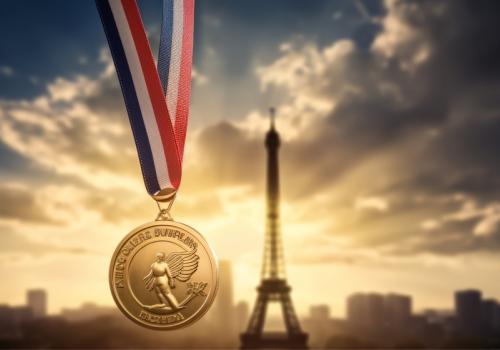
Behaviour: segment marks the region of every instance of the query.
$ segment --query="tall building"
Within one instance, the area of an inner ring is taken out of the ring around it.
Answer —
[[[267,208],[267,216],[264,255],[260,285],[257,289],[258,295],[246,332],[241,335],[241,347],[245,349],[268,348],[306,348],[308,335],[302,331],[291,300],[291,289],[286,279],[282,237],[280,229],[280,214],[279,207],[280,201],[278,152],[281,143],[279,135],[275,128],[274,117],[274,109],[271,109],[271,127],[266,135],[265,144],[267,151],[267,186],[266,190]],[[269,303],[280,303],[282,311],[282,317],[286,328],[284,332],[272,332],[264,331],[264,323],[266,319]]]
[[[321,321],[325,321],[330,319],[330,309],[328,305],[322,304],[320,305],[312,305],[310,308],[310,318],[313,320]]]
[[[348,297],[347,302],[347,319],[350,324],[354,326],[370,327],[374,328],[384,326],[386,321],[384,296],[382,294],[374,293],[356,293]]]
[[[331,319],[329,306],[324,304],[319,305],[314,305],[310,306],[309,313],[309,317],[306,318],[303,323],[304,328],[306,329],[309,335],[309,343],[312,348],[324,348],[326,340],[335,332],[337,327],[334,326],[334,321],[335,320]]]
[[[491,333],[500,331],[500,307],[497,301],[493,299],[489,299],[481,301],[481,314],[482,326],[484,330]]]
[[[476,332],[480,329],[481,319],[481,292],[477,290],[464,290],[455,292],[455,307],[457,327],[460,331],[472,333]]]
[[[236,317],[236,321],[238,332],[243,332],[247,324],[249,316],[249,307],[248,303],[244,301],[239,301],[241,302],[238,302],[235,309]]]
[[[6,345],[1,341],[13,337],[19,336],[19,325],[26,321],[29,321],[33,319],[33,311],[30,307],[26,306],[16,306],[0,305],[0,347],[11,347]]]
[[[63,308],[61,311],[61,317],[69,321],[76,322],[87,321],[95,319],[101,317],[110,317],[121,316],[118,311],[115,307],[100,306],[90,302],[86,302],[78,308]]]
[[[356,293],[351,295],[347,299],[347,308],[346,306],[347,314],[347,321],[352,324],[357,325],[365,323],[366,319],[367,312],[368,309],[366,305],[367,301],[364,293]]]
[[[33,289],[27,291],[27,304],[29,308],[33,311],[33,315],[35,318],[44,317],[47,315],[47,294],[45,290],[41,289]]]
[[[388,323],[393,327],[398,327],[402,326],[410,320],[412,312],[412,301],[410,296],[391,293],[385,296],[385,311]]]
[[[215,322],[215,327],[224,328],[224,330],[231,334],[235,333],[235,319],[233,295],[233,282],[231,261],[221,260],[219,263],[219,276],[220,276],[218,293],[211,311],[212,321]]]
[[[422,314],[425,318],[428,323],[431,324],[443,324],[448,323],[450,319],[454,317],[454,311],[452,310],[440,309],[434,309],[431,308],[423,310]]]

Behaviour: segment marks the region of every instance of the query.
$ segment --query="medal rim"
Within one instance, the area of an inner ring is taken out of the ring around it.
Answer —
[[[214,301],[219,289],[219,261],[210,243],[197,230],[186,224],[172,220],[166,221],[150,221],[135,228],[122,238],[116,247],[110,262],[108,275],[109,279],[109,285],[111,293],[117,307],[126,317],[142,327],[155,330],[175,330],[187,327],[199,320],[208,312]],[[115,291],[113,283],[113,276],[114,266],[121,247],[134,235],[138,232],[146,228],[155,226],[167,226],[180,227],[188,232],[192,231],[198,235],[199,240],[209,254],[209,259],[213,261],[213,266],[215,266],[215,285],[213,288],[213,292],[205,304],[193,315],[187,321],[170,325],[156,326],[143,322],[131,315],[131,313],[126,309]]]

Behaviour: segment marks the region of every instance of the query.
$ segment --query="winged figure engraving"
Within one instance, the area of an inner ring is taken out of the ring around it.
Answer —
[[[166,256],[164,252],[160,252],[156,253],[156,259],[153,263],[149,272],[144,278],[146,290],[155,292],[161,304],[150,306],[153,308],[161,308],[175,311],[185,307],[185,302],[179,303],[174,295],[171,291],[175,286],[175,280],[182,282],[187,282],[196,271],[198,267],[198,263],[199,257],[196,253],[196,249],[185,252],[173,252]]]

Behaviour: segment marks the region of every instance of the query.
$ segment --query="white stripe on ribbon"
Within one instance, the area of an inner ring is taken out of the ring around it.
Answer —
[[[175,125],[176,116],[177,110],[178,94],[180,71],[182,52],[184,24],[184,7],[183,0],[173,0],[173,28],[172,37],[171,52],[169,72],[166,95],[167,104],[172,124]]]
[[[172,187],[168,172],[164,149],[150,98],[138,54],[121,1],[109,1],[109,2],[123,46],[128,64],[130,69],[135,91],[137,96],[145,126],[151,149],[156,173],[160,188],[168,188]]]

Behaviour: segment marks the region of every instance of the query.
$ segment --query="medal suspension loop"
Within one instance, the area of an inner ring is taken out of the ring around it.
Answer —
[[[155,220],[158,221],[172,221],[173,219],[172,215],[170,213],[171,208],[174,202],[176,195],[176,193],[167,200],[161,201],[156,199],[156,203],[158,207],[159,211],[157,216]]]

